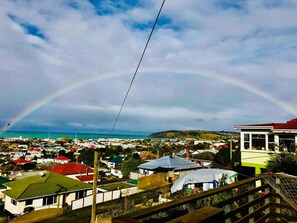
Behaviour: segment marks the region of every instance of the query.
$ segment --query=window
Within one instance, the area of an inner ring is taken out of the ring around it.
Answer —
[[[295,136],[293,135],[279,135],[279,151],[282,151],[295,152],[296,149],[294,148],[296,147],[295,144]]]
[[[17,201],[13,199],[11,199],[11,203],[16,206],[17,206]]]
[[[269,136],[268,134],[268,147],[269,151],[275,151],[275,148],[274,135],[270,134]]]
[[[265,144],[266,140],[265,138],[265,134],[252,134],[252,149],[255,150],[265,150]]]
[[[250,149],[250,135],[248,134],[244,134],[244,149]]]
[[[80,199],[84,197],[86,197],[86,191],[78,191],[77,193],[76,191],[75,198],[76,199]]]
[[[31,205],[33,204],[33,200],[31,199],[27,200],[26,200],[25,204],[26,206]]]
[[[47,205],[51,205],[52,204],[57,203],[57,196],[47,196],[49,197],[44,197],[43,200],[43,206]]]

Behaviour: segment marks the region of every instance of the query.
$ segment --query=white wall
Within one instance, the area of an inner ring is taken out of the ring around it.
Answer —
[[[137,187],[133,187],[131,188],[118,190],[103,192],[105,193],[97,193],[96,198],[96,204],[120,198],[121,195],[123,197],[128,196],[134,194],[138,192]],[[71,203],[72,209],[73,210],[92,205],[92,202],[93,196],[90,194],[91,195],[84,198],[76,200],[75,200]]]
[[[5,209],[7,210],[11,213],[17,215],[22,213],[25,207],[25,202],[17,202],[17,205],[16,206],[11,203],[12,199],[10,197],[6,196],[5,197]]]

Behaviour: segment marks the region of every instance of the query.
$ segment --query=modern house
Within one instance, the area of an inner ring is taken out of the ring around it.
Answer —
[[[269,158],[269,155],[274,153],[291,152],[295,152],[296,147],[297,143],[297,117],[285,123],[276,123],[258,124],[240,125],[236,125],[235,128],[240,130],[240,138],[241,160],[242,166],[251,167],[255,167],[255,174],[261,174],[261,169],[266,167],[266,163]]]
[[[67,204],[69,205],[73,201],[87,196],[92,193],[92,185],[84,183],[52,172],[44,173],[46,172],[41,172],[40,174],[22,179],[8,182],[4,184],[8,189],[2,192],[5,196],[4,208],[8,211],[13,214],[18,215],[23,213],[26,207],[32,207],[36,210],[40,209],[53,208],[60,208]]]

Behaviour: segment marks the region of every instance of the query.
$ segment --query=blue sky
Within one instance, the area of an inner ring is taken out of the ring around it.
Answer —
[[[284,122],[297,116],[296,80],[297,60],[297,2],[293,0],[251,0],[247,1],[215,0],[167,0],[156,28],[124,108],[117,124],[116,130],[142,131],[150,132],[177,129],[233,130],[233,125],[273,122]],[[162,1],[161,0],[131,1],[82,1],[78,0],[40,1],[6,0],[0,2],[0,128],[5,129],[6,123],[11,122],[10,130],[33,130],[56,131],[91,132],[109,131],[112,127]]]

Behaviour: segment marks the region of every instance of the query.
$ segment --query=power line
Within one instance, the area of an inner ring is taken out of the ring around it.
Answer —
[[[116,118],[113,126],[111,130],[110,135],[112,135],[119,118],[126,101],[136,76],[138,72],[138,70],[140,66],[144,56],[149,43],[152,35],[154,31],[156,25],[161,12],[164,4],[165,2],[165,0],[163,0],[162,4],[161,5],[156,18],[149,36],[143,51],[137,66],[132,79],[131,80],[130,84],[127,91],[121,106]]]

